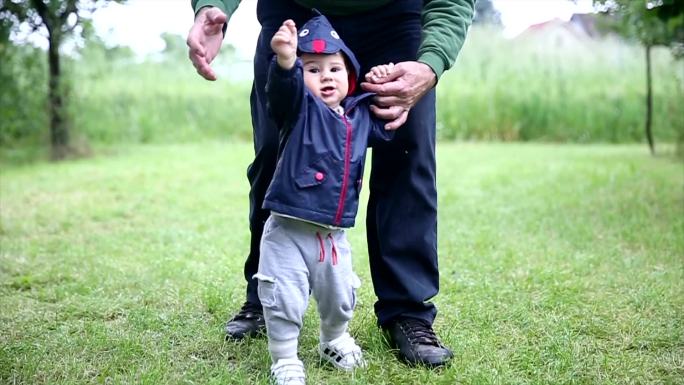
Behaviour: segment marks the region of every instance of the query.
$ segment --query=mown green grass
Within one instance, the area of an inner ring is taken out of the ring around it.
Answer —
[[[319,363],[316,354],[317,318],[310,306],[299,347],[311,384],[561,384],[684,383],[684,174],[681,163],[666,157],[650,157],[643,146],[577,146],[521,144],[444,144],[438,146],[439,217],[441,293],[435,300],[440,310],[435,328],[456,354],[452,365],[441,370],[409,369],[394,358],[377,330],[372,309],[374,298],[367,264],[363,219],[350,233],[357,271],[363,281],[359,305],[351,327],[370,363],[368,370],[346,375]],[[223,341],[222,323],[243,301],[242,263],[248,246],[246,166],[250,160],[251,144],[206,142],[197,144],[135,147],[84,160],[16,167],[3,165],[0,186],[0,383],[15,384],[193,384],[266,384],[269,362],[264,338],[237,344]]]

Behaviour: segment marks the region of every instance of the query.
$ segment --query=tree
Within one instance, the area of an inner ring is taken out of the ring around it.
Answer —
[[[496,26],[500,26],[502,25],[500,13],[495,9],[491,0],[478,0],[475,5],[475,11],[473,21],[474,24],[487,24]]]
[[[684,0],[594,0],[594,4],[600,7],[604,13],[608,15],[607,26],[625,37],[639,41],[645,49],[646,73],[646,108],[645,131],[651,153],[655,155],[655,147],[651,125],[653,106],[652,81],[651,51],[653,47],[658,45],[670,47],[674,56],[680,59],[684,56]]]
[[[17,144],[30,138],[34,139],[40,137],[48,122],[44,108],[46,104],[46,92],[41,92],[44,88],[36,85],[47,85],[47,66],[43,59],[44,53],[38,48],[28,45],[16,45],[11,43],[9,37],[9,28],[4,28],[0,22],[0,147]]]
[[[79,27],[85,18],[101,6],[109,2],[122,2],[126,0],[4,0],[0,6],[0,25],[11,25],[12,29],[17,29],[26,22],[34,31],[45,30],[47,35],[48,47],[47,51],[48,61],[48,92],[49,123],[51,151],[52,158],[56,160],[63,159],[73,152],[70,142],[70,122],[68,118],[66,106],[67,98],[64,92],[60,55],[60,47],[66,38],[80,33]]]

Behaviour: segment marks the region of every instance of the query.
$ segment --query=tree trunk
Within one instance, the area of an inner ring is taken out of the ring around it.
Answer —
[[[655,156],[655,149],[652,130],[652,113],[653,107],[652,84],[651,52],[652,45],[648,44],[647,43],[646,47],[646,84],[647,88],[646,101],[646,115],[645,130],[646,136],[651,154]]]
[[[50,119],[50,134],[51,154],[52,160],[59,160],[64,158],[70,153],[69,138],[69,129],[64,107],[61,83],[61,74],[59,50],[61,40],[54,31],[49,37],[48,57],[49,67],[49,73],[48,96]]]

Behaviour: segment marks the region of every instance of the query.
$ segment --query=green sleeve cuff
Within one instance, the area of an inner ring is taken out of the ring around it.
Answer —
[[[193,7],[195,12],[195,17],[202,8],[207,7],[215,7],[219,9],[226,14],[228,21],[237,8],[241,0],[192,0],[191,3]],[[224,37],[227,29],[227,23],[224,23],[222,30]]]
[[[437,80],[438,80],[444,72],[446,68],[444,61],[438,54],[431,52],[425,52],[419,56],[418,61],[423,63],[427,65],[432,69],[436,76]]]
[[[234,13],[238,6],[241,0],[223,0],[225,1],[217,0],[198,0],[192,2],[194,7],[195,15],[198,13],[201,8],[208,7],[217,7],[229,17]]]

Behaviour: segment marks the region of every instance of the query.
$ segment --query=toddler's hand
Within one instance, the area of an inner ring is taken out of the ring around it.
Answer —
[[[271,48],[277,56],[278,64],[285,69],[291,69],[294,65],[296,59],[297,43],[297,31],[296,26],[293,20],[287,19],[281,26],[277,32],[276,32],[271,41]]]
[[[371,68],[369,72],[365,76],[366,81],[373,83],[377,82],[377,81],[390,75],[394,67],[394,64],[390,62],[389,64],[378,65]]]

